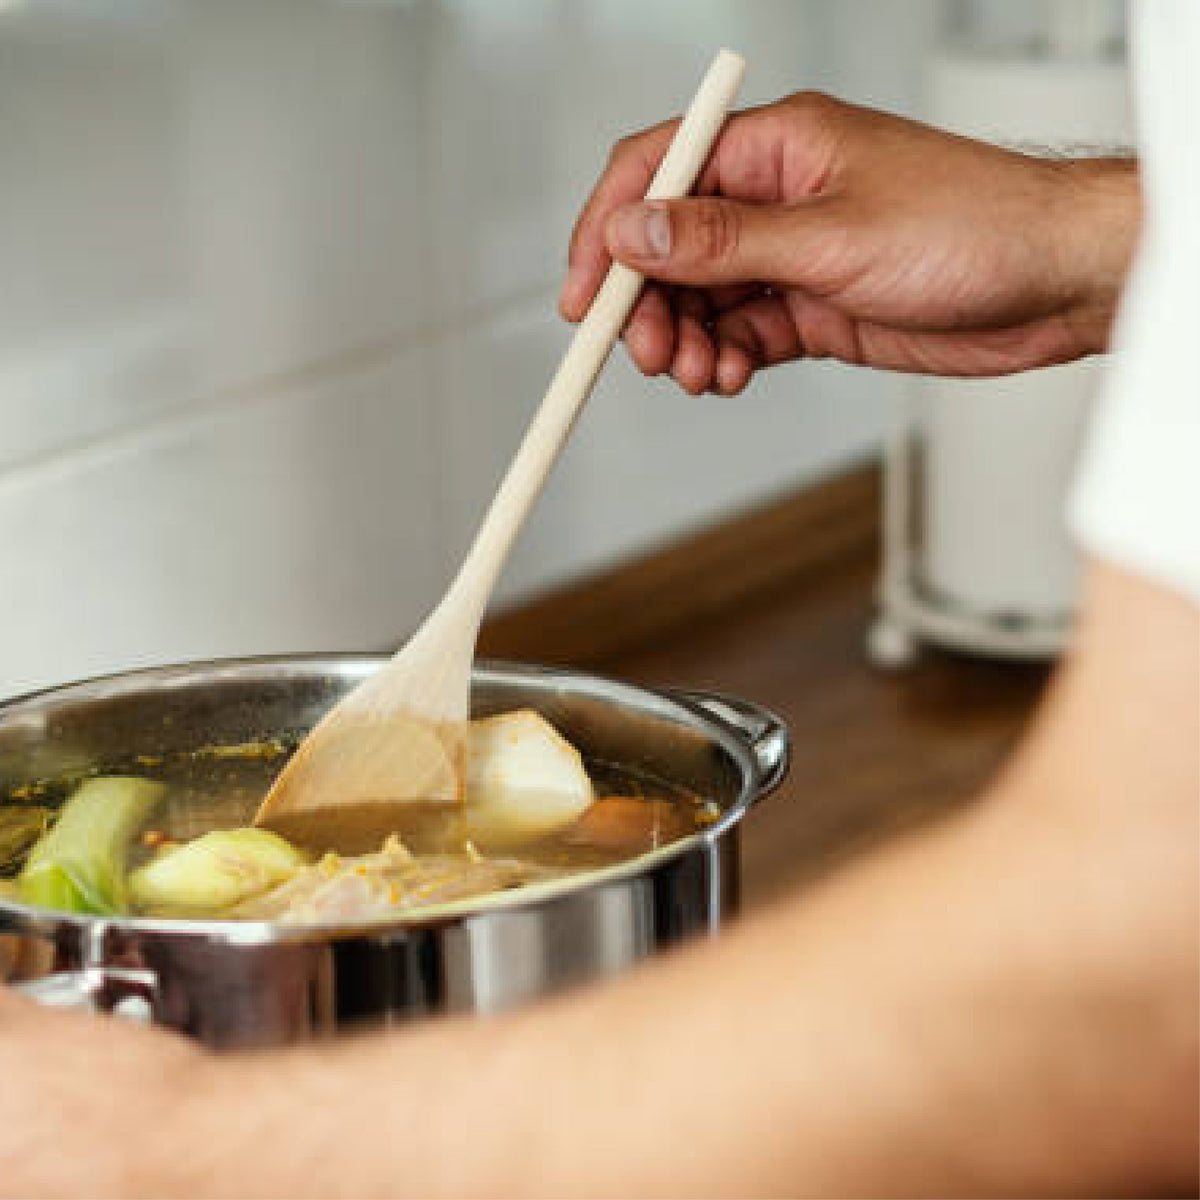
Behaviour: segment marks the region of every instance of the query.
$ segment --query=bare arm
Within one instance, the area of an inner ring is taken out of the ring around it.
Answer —
[[[973,812],[832,878],[819,892],[782,906],[717,945],[685,953],[612,986],[489,1024],[450,1023],[417,1034],[214,1068],[214,1091],[249,1114],[241,1131],[211,1134],[235,1162],[257,1153],[260,1175],[222,1171],[224,1189],[319,1193],[340,1186],[356,1193],[736,1194],[1052,1193],[1162,1186],[1194,1179],[1197,1149],[1197,621],[1194,605],[1111,569],[1093,570],[1080,646],[1023,753]]]
[[[491,1022],[451,1021],[334,1046],[245,1059],[211,1059],[178,1039],[41,1011],[0,990],[0,1190],[13,1194],[237,1194],[1035,1192],[1153,1187],[1195,1179],[1197,1142],[1197,619],[1194,605],[1102,564],[1091,569],[1079,646],[1026,745],[997,784],[968,813],[879,853],[712,944],[680,953],[614,984]],[[703,280],[701,301],[720,308],[708,326],[649,297],[638,317],[687,387],[709,386],[728,351],[743,383],[753,367],[804,352],[838,353],[837,336],[868,362],[959,369],[1011,369],[1099,348],[1136,223],[1136,183],[1126,166],[1087,179],[1088,238],[1072,237],[1056,272],[996,274],[999,237],[978,243],[985,260],[951,253],[931,277],[902,270],[851,275],[812,303],[812,281],[741,293]],[[890,180],[915,171],[949,247],[972,245],[959,193],[983,169],[989,197],[1016,200],[1045,167],[860,110],[803,97],[801,119],[850,120],[837,143],[884,162]],[[576,289],[603,269],[604,207],[627,186],[631,142],[615,161],[575,240]],[[877,220],[905,217],[875,249],[879,263],[898,245],[920,263],[935,235],[893,195]],[[993,308],[956,307],[903,321],[860,302],[943,303],[967,280]],[[740,134],[722,143],[708,186],[734,177]],[[728,129],[769,134],[790,110],[741,118]],[[700,243],[725,254],[753,242],[737,238]],[[802,201],[776,213],[791,223],[812,213]],[[840,200],[863,195],[850,168]],[[1049,242],[1024,267],[1046,265]],[[716,269],[702,255],[687,271]]]
[[[446,1021],[416,1031],[243,1060],[207,1059],[164,1037],[130,1034],[124,1045],[94,1035],[91,1067],[62,1059],[61,1038],[71,1019],[22,1011],[17,1033],[0,1021],[7,1078],[0,1123],[5,1162],[23,1165],[4,1185],[20,1193],[48,1191],[83,1172],[90,1194],[263,1194],[1044,1194],[1161,1188],[1194,1182],[1197,1150],[1197,619],[1194,604],[1102,565],[1092,570],[1080,643],[1025,747],[989,794],[967,813],[878,854],[711,945],[680,953],[617,983],[489,1022]],[[157,1115],[145,1126],[111,1102],[142,1087]],[[12,1154],[38,1145],[72,1145],[71,1156]],[[103,1085],[119,1045],[124,1065],[115,1084]]]

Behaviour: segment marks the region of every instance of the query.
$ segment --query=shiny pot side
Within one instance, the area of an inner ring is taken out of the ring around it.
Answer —
[[[787,738],[781,722],[761,709],[726,697],[660,693],[580,673],[506,664],[484,664],[474,672],[473,707],[477,716],[527,705],[542,712],[589,756],[683,785],[718,802],[723,815],[711,828],[625,864],[498,896],[429,910],[401,921],[344,927],[292,927],[254,923],[82,918],[0,903],[0,975],[42,1000],[144,1017],[220,1047],[280,1044],[326,1035],[363,1021],[392,1022],[441,1012],[489,1012],[618,972],[688,936],[714,932],[737,905],[737,824],[752,803],[776,786],[787,767]],[[374,656],[295,656],[163,668],[69,686],[0,706],[0,792],[37,779],[66,777],[92,768],[117,769],[134,754],[169,754],[217,743],[300,736],[332,702],[385,660]]]

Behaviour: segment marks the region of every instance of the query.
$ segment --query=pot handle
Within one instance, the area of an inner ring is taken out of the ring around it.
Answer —
[[[790,760],[790,739],[786,725],[781,718],[769,710],[741,699],[720,694],[675,689],[671,694],[703,711],[731,728],[751,750],[758,769],[757,787],[760,796],[770,793],[782,782],[787,773]]]
[[[107,967],[88,967],[83,969],[54,972],[36,979],[8,983],[13,990],[41,1004],[51,1007],[92,1012],[107,1013],[141,1023],[152,1022],[157,992],[157,980],[153,972],[142,969]]]

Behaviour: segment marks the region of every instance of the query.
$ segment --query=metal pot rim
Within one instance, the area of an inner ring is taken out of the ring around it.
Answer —
[[[788,770],[787,730],[781,719],[762,707],[716,693],[657,690],[571,669],[496,660],[477,660],[472,677],[481,680],[561,680],[572,691],[590,691],[600,699],[625,700],[644,712],[673,717],[700,728],[734,759],[741,772],[741,793],[713,824],[667,845],[613,865],[515,889],[420,909],[412,915],[354,923],[288,925],[269,921],[195,920],[73,914],[26,905],[16,900],[0,900],[0,912],[19,916],[23,924],[48,934],[65,927],[83,931],[114,928],[168,934],[238,945],[321,942],[395,930],[444,926],[500,912],[514,912],[537,907],[571,893],[623,883],[719,838],[740,821],[749,807],[776,788]],[[133,670],[50,687],[0,701],[0,722],[40,708],[53,699],[99,699],[139,690],[151,683],[169,687],[204,678],[229,678],[259,674],[266,668],[353,673],[382,665],[391,656],[381,653],[304,652],[201,660]]]

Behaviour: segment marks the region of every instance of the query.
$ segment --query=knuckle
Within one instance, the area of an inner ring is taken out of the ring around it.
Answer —
[[[633,153],[640,134],[629,134],[620,138],[614,143],[609,152],[608,159],[609,165],[616,165],[622,162]]]
[[[717,201],[700,204],[696,207],[694,229],[696,250],[704,259],[719,260],[730,258],[736,253],[740,234],[740,226],[734,208],[722,202]]]
[[[824,93],[814,89],[805,89],[794,94],[791,98],[793,105],[801,111],[820,113],[828,110],[833,103],[831,97]]]
[[[814,90],[803,90],[789,97],[787,102],[794,116],[805,122],[812,129],[826,128],[834,124],[845,111],[845,106],[829,94]]]

